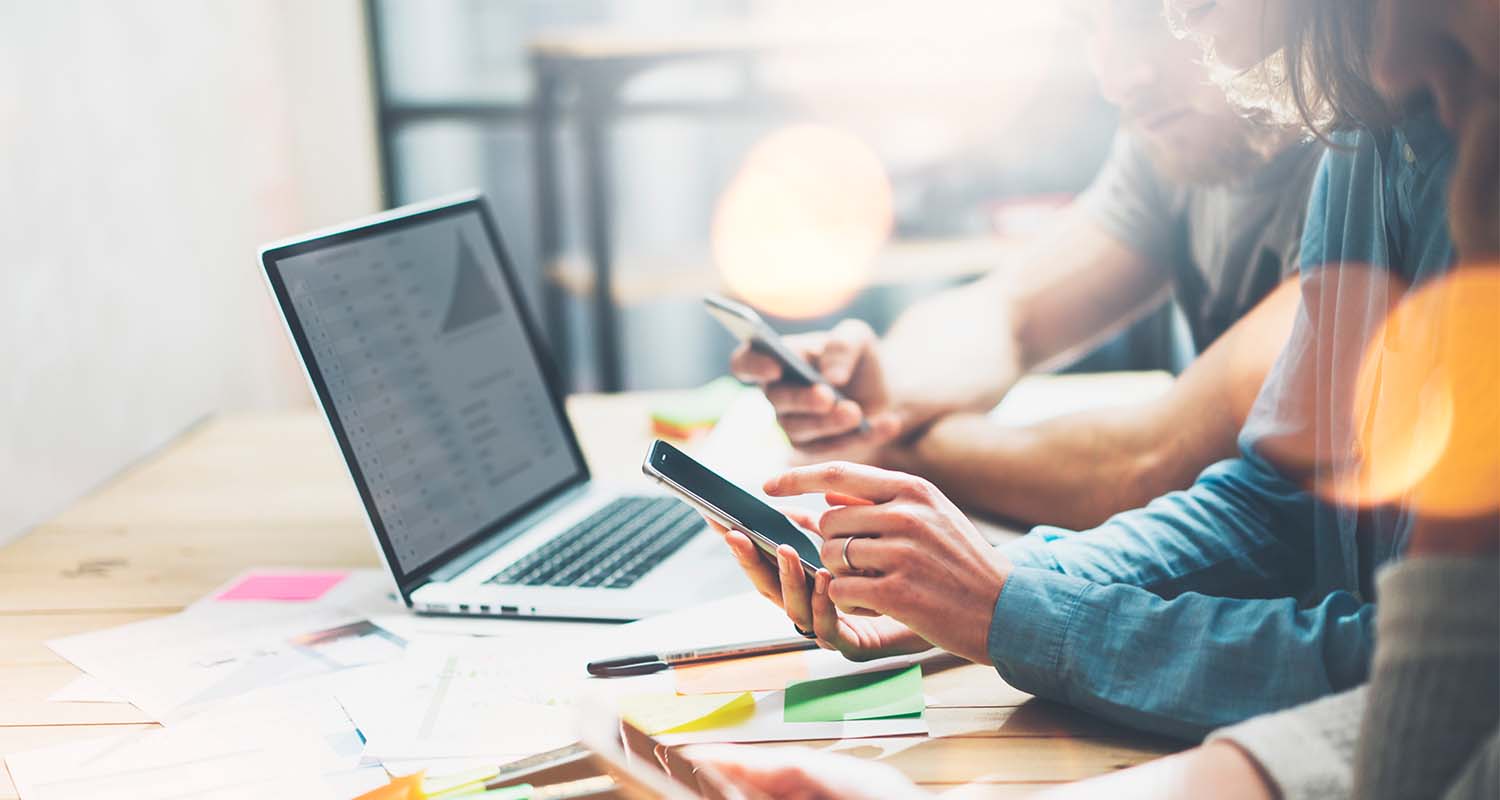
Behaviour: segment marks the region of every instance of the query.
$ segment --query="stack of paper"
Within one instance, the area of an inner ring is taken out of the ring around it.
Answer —
[[[349,797],[420,768],[439,776],[489,768],[573,742],[579,698],[596,696],[668,743],[825,739],[924,733],[920,667],[909,657],[857,665],[830,651],[814,650],[708,663],[635,678],[589,678],[584,663],[623,654],[661,651],[782,637],[791,629],[780,610],[750,593],[625,626],[522,620],[420,619],[403,612],[389,597],[383,573],[262,570],[242,576],[180,614],[48,642],[86,674],[54,695],[59,702],[133,702],[166,728],[6,756],[23,800],[61,800],[105,794],[122,797]]]
[[[86,800],[105,797],[151,800],[187,797],[229,800],[273,796],[287,800],[339,797],[367,790],[384,782],[384,774],[361,770],[327,748],[322,741],[272,709],[238,709],[160,729],[126,734],[9,755],[6,761],[19,794],[25,800]]]

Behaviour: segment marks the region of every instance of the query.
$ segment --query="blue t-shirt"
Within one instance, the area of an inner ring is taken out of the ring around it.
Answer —
[[[1454,256],[1446,219],[1446,184],[1453,153],[1452,142],[1431,114],[1422,114],[1383,134],[1363,132],[1338,137],[1342,148],[1328,152],[1314,181],[1301,248],[1303,301],[1290,340],[1271,372],[1240,436],[1241,456],[1206,468],[1195,484],[1082,533],[1042,526],[1004,549],[1016,566],[995,605],[987,648],[1000,674],[1015,687],[1148,730],[1194,739],[1217,727],[1312,700],[1363,683],[1374,644],[1369,576],[1376,565],[1399,554],[1410,532],[1410,514],[1400,502],[1360,512],[1319,500],[1325,468],[1351,459],[1351,384],[1370,334],[1407,289],[1451,268]]]

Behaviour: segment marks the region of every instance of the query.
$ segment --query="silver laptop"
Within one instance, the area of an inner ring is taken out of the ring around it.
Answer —
[[[604,485],[590,478],[546,354],[524,307],[515,274],[481,197],[471,194],[393,211],[263,248],[260,259],[277,305],[360,495],[373,536],[405,603],[420,613],[633,619],[726,594],[742,586],[731,556],[688,506],[668,496]],[[645,425],[645,420],[621,419],[621,425]]]

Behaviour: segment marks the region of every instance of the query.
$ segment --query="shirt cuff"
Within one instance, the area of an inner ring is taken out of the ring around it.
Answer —
[[[1008,575],[994,607],[988,633],[987,650],[993,663],[1003,679],[1018,689],[1052,699],[1064,699],[1064,648],[1077,609],[1094,585],[1085,580],[1044,569],[1017,567]]]
[[[1210,733],[1206,741],[1226,741],[1234,743],[1256,761],[1284,800],[1310,800],[1333,797],[1349,797],[1352,791],[1354,747],[1365,695],[1364,688],[1359,688],[1305,705],[1257,717]]]
[[[1026,534],[999,547],[999,551],[1016,567],[1033,568],[1061,572],[1060,566],[1050,551],[1049,544],[1062,538],[1066,531],[1057,527],[1041,525],[1035,527]]]

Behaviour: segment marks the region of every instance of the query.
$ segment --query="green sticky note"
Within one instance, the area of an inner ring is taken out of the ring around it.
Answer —
[[[925,708],[920,665],[906,668],[790,683],[785,690],[784,722],[832,722],[922,715]]]
[[[716,423],[738,396],[745,391],[745,386],[733,378],[726,375],[693,390],[671,393],[658,399],[649,411],[654,423],[674,428],[687,429],[710,426]]]

